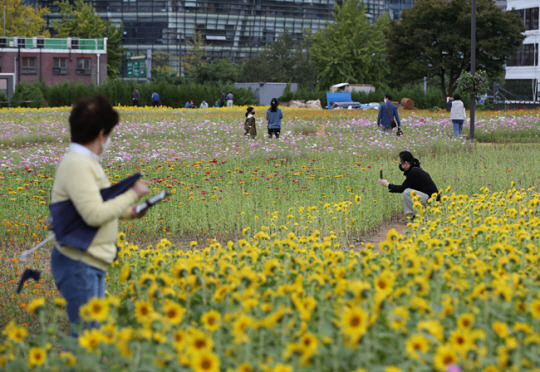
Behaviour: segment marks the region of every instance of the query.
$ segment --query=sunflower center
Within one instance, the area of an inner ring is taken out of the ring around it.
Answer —
[[[350,324],[352,327],[356,327],[360,325],[361,324],[361,320],[360,317],[356,316],[355,316],[351,318]]]

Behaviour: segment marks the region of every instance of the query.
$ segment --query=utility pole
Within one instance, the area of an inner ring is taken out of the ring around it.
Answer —
[[[474,79],[475,74],[476,54],[476,0],[471,0],[471,63],[470,72]],[[476,88],[473,83],[473,87],[470,98],[470,140],[474,140],[475,120],[475,115],[476,93]]]

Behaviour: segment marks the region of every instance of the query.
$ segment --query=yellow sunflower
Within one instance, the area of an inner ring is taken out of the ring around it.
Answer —
[[[492,327],[494,331],[500,338],[504,338],[508,336],[509,332],[506,324],[502,322],[498,321],[495,321],[492,325]]]
[[[93,321],[102,322],[106,320],[109,315],[109,305],[106,299],[102,298],[97,298],[95,297],[88,301],[85,305],[81,306],[81,317],[86,321]]]
[[[458,362],[458,358],[452,346],[444,344],[437,347],[434,358],[433,362],[436,369],[440,371],[446,372],[448,365],[456,364]]]
[[[27,312],[31,314],[34,314],[38,312],[45,304],[45,298],[43,297],[33,299],[28,305],[27,308]]]
[[[459,316],[457,323],[458,327],[463,329],[470,330],[472,327],[474,323],[474,315],[470,313],[466,313]]]
[[[85,329],[82,335],[80,335],[78,340],[80,346],[84,347],[87,351],[91,352],[96,350],[102,340],[102,335],[97,329],[93,328],[91,329]]]
[[[359,341],[362,337],[367,331],[367,329],[369,318],[368,312],[359,307],[346,307],[341,317],[341,331],[345,338],[349,347],[355,347]]]
[[[427,354],[429,350],[429,346],[430,342],[425,336],[418,334],[412,336],[407,340],[406,345],[406,349],[409,356],[414,359],[423,360],[423,356],[420,354]]]
[[[174,302],[167,302],[163,307],[165,318],[168,322],[174,325],[179,324],[183,319],[186,310],[180,305]]]
[[[24,341],[26,338],[28,334],[27,330],[23,327],[15,326],[14,323],[10,323],[4,333],[6,333],[9,339],[16,343],[20,343]]]
[[[530,304],[530,311],[532,315],[535,319],[540,319],[540,299],[537,299]]]
[[[204,351],[211,351],[213,347],[213,341],[211,337],[206,335],[203,331],[196,329],[190,329],[188,335],[187,339],[187,343],[188,353],[200,353]]]
[[[31,347],[28,356],[28,364],[31,369],[35,366],[40,366],[42,365],[46,362],[47,358],[46,351],[44,348],[36,347]]]
[[[213,353],[207,350],[199,353],[195,353],[190,365],[194,372],[220,372],[220,361],[218,357]]]
[[[213,332],[219,329],[221,325],[221,316],[219,312],[215,310],[210,310],[202,315],[201,318],[201,322],[206,329],[211,332]]]

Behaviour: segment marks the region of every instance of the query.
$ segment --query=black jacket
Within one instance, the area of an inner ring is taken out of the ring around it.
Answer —
[[[401,193],[408,188],[422,192],[426,194],[431,197],[432,193],[438,193],[438,189],[428,173],[419,167],[412,167],[407,171],[403,173],[406,177],[405,181],[400,185],[389,184],[388,188],[390,192]],[[438,200],[440,199],[439,194],[436,199]]]

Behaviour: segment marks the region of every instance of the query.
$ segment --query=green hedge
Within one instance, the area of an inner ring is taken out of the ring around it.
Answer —
[[[204,100],[211,106],[219,99],[221,89],[225,92],[231,91],[235,97],[235,105],[255,105],[255,97],[251,90],[237,88],[232,85],[218,86],[214,84],[208,84],[202,85],[194,83],[184,84],[178,84],[162,81],[153,82],[146,84],[140,84],[131,81],[110,80],[99,86],[87,85],[76,83],[64,83],[48,86],[41,83],[22,83],[18,84],[14,95],[10,101],[10,106],[17,107],[42,107],[47,106],[54,107],[71,105],[80,97],[100,94],[108,98],[114,105],[132,106],[132,93],[135,88],[139,88],[140,98],[140,105],[152,105],[151,97],[154,90],[160,94],[160,103],[165,106],[176,107],[183,107],[187,101],[192,99],[197,106]]]
[[[253,92],[248,89],[240,89],[231,84],[222,86],[213,83],[205,84],[174,82],[162,80],[141,84],[133,81],[109,80],[100,86],[86,85],[78,83],[64,83],[46,87],[43,83],[21,83],[17,85],[16,91],[10,102],[10,106],[37,107],[49,106],[54,107],[71,105],[80,97],[101,94],[108,98],[113,104],[129,106],[132,104],[132,93],[135,88],[139,88],[140,98],[140,105],[152,105],[151,96],[155,89],[159,94],[162,105],[172,107],[183,107],[187,101],[192,99],[197,107],[203,99],[212,107],[219,99],[221,89],[225,92],[232,91],[235,97],[235,105],[255,105],[255,98]],[[400,101],[405,97],[410,98],[418,109],[446,108],[446,101],[439,89],[434,87],[429,88],[425,94],[421,84],[396,89],[392,89],[385,87],[380,87],[374,92],[366,93],[356,92],[352,93],[352,99],[361,103],[382,102],[385,93],[389,92],[393,97],[393,101]],[[288,87],[279,99],[281,103],[293,100],[320,100],[323,107],[327,106],[326,91],[302,88],[292,93]]]
[[[392,94],[393,101],[400,102],[402,98],[410,98],[414,103],[416,108],[421,109],[425,109],[442,108],[446,107],[446,100],[441,91],[436,88],[428,88],[425,94],[421,85],[418,85],[410,87],[406,87],[399,90],[383,87],[379,88],[374,92],[367,93],[359,92],[354,92],[351,94],[352,100],[362,103],[378,102],[382,102],[385,94],[388,93]],[[314,100],[319,99],[323,107],[327,107],[326,91],[319,91],[311,89],[299,89],[295,92],[291,92],[287,87],[283,95],[279,98],[280,102],[287,102],[293,100]]]

